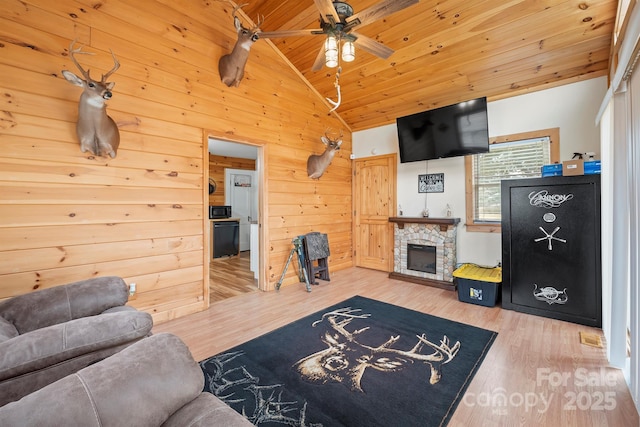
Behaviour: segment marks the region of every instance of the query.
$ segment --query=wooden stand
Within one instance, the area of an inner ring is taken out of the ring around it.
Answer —
[[[316,232],[305,234],[304,243],[309,281],[313,284],[318,284],[316,278],[323,280],[330,281],[328,265],[327,259],[330,254],[327,235]]]

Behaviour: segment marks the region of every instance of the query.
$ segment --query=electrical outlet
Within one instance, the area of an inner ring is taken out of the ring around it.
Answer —
[[[132,297],[135,295],[136,291],[136,283],[132,283],[130,284],[129,285],[129,296]]]

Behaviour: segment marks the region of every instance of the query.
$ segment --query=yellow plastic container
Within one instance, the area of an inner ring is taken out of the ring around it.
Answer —
[[[459,301],[490,307],[495,306],[499,299],[500,294],[499,290],[499,286],[502,280],[502,267],[489,268],[478,266],[474,264],[464,264],[452,273],[455,279],[457,286]]]
[[[497,283],[502,283],[502,267],[489,268],[467,263],[462,265],[452,273],[454,277],[473,280]]]

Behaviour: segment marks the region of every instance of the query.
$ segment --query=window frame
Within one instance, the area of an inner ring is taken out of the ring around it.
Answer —
[[[501,223],[476,223],[474,220],[474,200],[472,164],[473,159],[471,155],[464,157],[465,171],[465,190],[466,230],[472,232],[501,233]],[[488,140],[490,145],[519,141],[524,140],[548,137],[550,141],[550,153],[551,163],[560,163],[560,149],[559,128],[551,128],[540,130],[493,137]]]

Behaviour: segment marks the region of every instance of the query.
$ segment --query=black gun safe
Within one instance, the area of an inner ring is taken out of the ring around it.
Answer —
[[[502,240],[502,308],[601,328],[602,321],[601,304],[602,281],[601,272],[601,238],[600,175],[584,175],[508,180],[503,180],[501,186]]]

